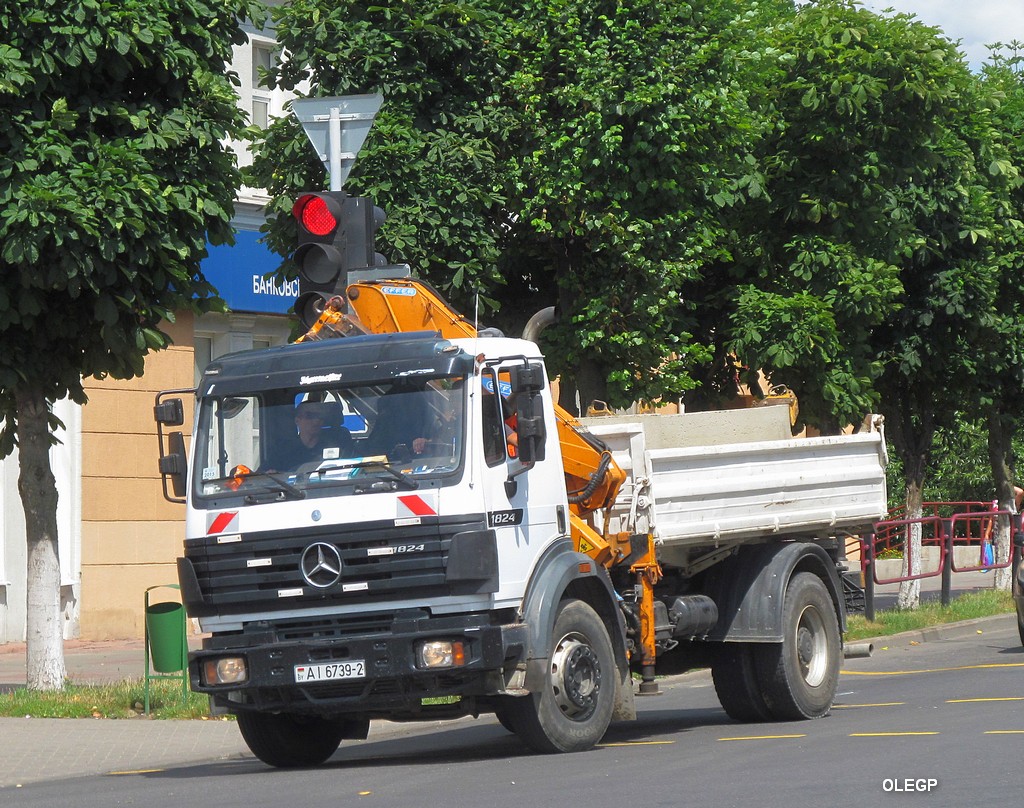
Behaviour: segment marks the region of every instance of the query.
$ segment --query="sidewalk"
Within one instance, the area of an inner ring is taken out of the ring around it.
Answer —
[[[233,721],[164,721],[141,718],[110,720],[17,718],[0,718],[0,734],[5,750],[0,763],[0,789],[51,779],[120,771],[161,768],[194,762],[251,756]],[[65,662],[69,679],[77,684],[105,684],[127,679],[140,679],[144,674],[144,645],[142,641],[97,641],[67,640],[65,644]],[[0,693],[24,685],[26,680],[25,643],[0,644]]]
[[[32,783],[81,776],[143,771],[227,760],[255,761],[233,720],[158,720],[141,717],[128,719],[0,718],[0,742],[4,750],[0,758],[0,805],[4,804],[3,792]],[[101,684],[144,676],[144,650],[143,641],[92,641],[70,640],[65,642],[65,662],[70,680],[77,684]],[[25,685],[26,674],[25,643],[0,644],[0,692]],[[452,726],[452,722],[400,723],[373,721],[369,740],[349,743],[366,743],[391,737],[433,732]]]
[[[67,640],[63,645],[68,678],[76,684],[105,684],[128,679],[140,679],[145,675],[144,641],[97,641]],[[26,647],[24,643],[0,644],[0,692],[8,691],[15,687],[24,686],[26,682]]]

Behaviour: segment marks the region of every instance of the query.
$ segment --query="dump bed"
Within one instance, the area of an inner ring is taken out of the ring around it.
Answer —
[[[609,531],[651,532],[671,561],[674,548],[730,545],[770,536],[826,538],[869,526],[887,513],[885,477],[886,453],[880,418],[871,418],[869,431],[831,437],[779,437],[779,428],[757,429],[756,435],[735,426],[743,411],[701,413],[697,430],[687,415],[651,415],[585,419],[586,428],[609,445],[617,461],[628,476],[610,516]],[[702,445],[664,445],[668,443],[684,443],[693,438],[705,441]],[[717,442],[726,433],[740,442]],[[753,439],[762,435],[772,439]]]

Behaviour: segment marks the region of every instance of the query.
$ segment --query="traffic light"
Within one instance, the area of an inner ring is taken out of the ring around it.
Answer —
[[[294,257],[299,271],[299,294],[294,309],[305,328],[311,328],[323,311],[326,301],[339,292],[345,281],[345,256],[348,240],[344,223],[344,213],[347,201],[346,193],[339,192],[307,192],[300,195],[294,203],[292,212],[297,224],[298,242]]]
[[[376,232],[385,220],[385,212],[366,197],[350,197],[346,202],[344,213],[345,229],[348,236],[344,259],[346,269],[363,269],[386,265],[388,260],[375,251],[375,238]]]
[[[386,259],[375,251],[375,233],[385,219],[384,211],[365,197],[351,197],[342,191],[332,192],[307,192],[300,194],[292,208],[298,231],[298,244],[294,257],[299,269],[299,295],[295,305],[295,311],[304,327],[310,329],[323,312],[327,301],[336,294],[343,297],[350,270],[360,270],[387,265]]]

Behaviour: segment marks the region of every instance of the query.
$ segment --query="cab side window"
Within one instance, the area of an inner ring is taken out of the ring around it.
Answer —
[[[503,420],[499,398],[494,391],[498,389],[497,380],[492,373],[482,376],[482,422],[484,455],[486,464],[493,467],[505,461],[506,455],[506,449]]]

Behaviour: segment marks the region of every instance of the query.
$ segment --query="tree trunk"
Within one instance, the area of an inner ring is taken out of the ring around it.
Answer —
[[[25,516],[27,547],[27,687],[32,690],[56,690],[64,687],[66,672],[63,651],[63,630],[60,606],[60,569],[58,552],[56,483],[50,464],[50,407],[40,390],[18,389],[15,393],[18,417],[20,474],[18,485]]]
[[[1011,440],[1014,425],[993,409],[990,409],[987,417],[988,433],[988,452],[996,489],[996,496],[999,510],[1013,511],[1015,507],[1014,485],[1011,474],[1010,461],[1012,455]],[[994,541],[995,559],[997,564],[1005,563],[1010,558],[1011,546],[1010,521],[1008,517],[1002,516],[997,519],[992,536]],[[1007,591],[1011,590],[1012,572],[1010,567],[994,570],[994,588]]]
[[[902,568],[902,576],[917,575],[921,573],[921,523],[907,525]],[[898,609],[916,609],[920,604],[920,579],[902,581],[899,588],[896,605]],[[920,519],[922,515],[922,487],[920,482],[911,479],[911,475],[908,472],[906,490],[906,513],[908,519]]]
[[[889,435],[903,463],[906,485],[905,495],[906,515],[908,519],[920,519],[922,515],[923,492],[924,480],[930,457],[930,451],[935,431],[934,420],[926,414],[917,418],[905,411],[897,411],[886,415],[886,423],[890,428]],[[921,528],[918,524],[909,526],[906,534],[903,569],[903,576],[921,574]],[[901,581],[897,598],[897,609],[916,609],[920,604],[920,579]]]

